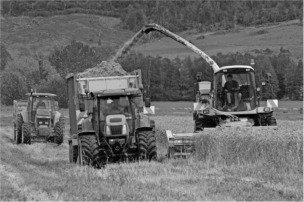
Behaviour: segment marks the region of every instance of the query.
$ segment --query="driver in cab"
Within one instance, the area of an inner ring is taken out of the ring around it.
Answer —
[[[233,80],[233,76],[230,74],[228,74],[227,79],[228,80],[225,84],[224,87],[224,91],[226,94],[227,98],[227,102],[228,108],[231,108],[233,110],[237,108],[239,104],[239,100],[241,99],[241,93],[239,93],[240,88],[238,82],[235,80]],[[232,98],[234,98],[234,107],[232,104]]]

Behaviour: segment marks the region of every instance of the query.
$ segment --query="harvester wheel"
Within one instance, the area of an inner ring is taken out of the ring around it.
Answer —
[[[69,162],[71,163],[75,163],[77,162],[78,154],[78,148],[77,146],[73,146],[72,143],[69,143]]]
[[[16,144],[20,144],[22,141],[22,129],[23,119],[20,113],[19,115],[18,113],[17,118],[17,124],[13,125],[17,128],[13,128],[15,129],[14,132],[14,139],[16,143]]]
[[[268,125],[271,126],[277,126],[276,118],[274,117],[269,117],[268,120]]]
[[[31,144],[31,125],[28,123],[23,123],[22,126],[22,143],[27,144]]]
[[[139,147],[139,156],[141,160],[149,160],[149,161],[158,159],[157,158],[157,154],[156,143],[155,132],[153,131],[141,131],[138,133]]]
[[[54,142],[59,145],[62,144],[64,135],[64,117],[61,116],[59,119],[59,121],[55,124],[54,131]]]
[[[95,135],[84,135],[86,136],[81,136],[79,137],[80,141],[79,150],[79,160],[80,164],[84,165],[88,165],[93,167],[96,168],[101,168],[105,166],[107,162],[108,158],[108,157],[105,150],[99,145],[97,139]]]

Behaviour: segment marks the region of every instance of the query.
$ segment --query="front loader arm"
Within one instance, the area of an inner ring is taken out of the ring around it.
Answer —
[[[124,54],[128,52],[131,48],[144,34],[147,34],[152,31],[157,31],[163,34],[184,45],[199,55],[212,67],[214,72],[220,69],[219,68],[219,67],[213,59],[212,59],[206,54],[201,50],[183,38],[175,34],[163,27],[157,24],[153,23],[152,24],[148,24],[146,25],[139,31],[128,41],[125,43],[123,47],[118,50],[116,54],[111,60],[111,61],[115,61]]]

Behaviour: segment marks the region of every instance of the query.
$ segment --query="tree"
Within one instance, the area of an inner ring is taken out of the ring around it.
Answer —
[[[28,88],[27,90],[25,79],[23,75],[17,72],[10,70],[4,70],[1,75],[0,85],[1,87],[1,103],[5,105],[11,105],[13,104],[13,100],[25,98],[25,93],[27,93]]]
[[[1,44],[1,54],[0,52],[1,58],[1,65],[0,70],[2,71],[6,68],[7,62],[12,60],[12,58],[10,54],[7,50],[4,44]]]

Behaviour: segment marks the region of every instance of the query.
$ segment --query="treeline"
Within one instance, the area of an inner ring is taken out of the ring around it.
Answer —
[[[73,40],[69,45],[59,48],[55,48],[51,54],[47,57],[36,55],[31,58],[26,57],[12,58],[4,45],[1,45],[1,103],[7,105],[11,105],[14,99],[22,99],[30,89],[34,89],[38,92],[47,92],[57,94],[59,103],[61,107],[67,107],[67,103],[65,77],[68,73],[74,72],[81,72],[96,65],[102,61],[107,59],[112,53],[112,49],[108,47],[95,48]],[[141,68],[143,76],[143,82],[147,93],[153,101],[167,101],[194,100],[195,92],[196,72],[203,72],[203,80],[212,81],[213,77],[213,73],[211,67],[201,58],[192,58],[188,57],[183,59],[177,58],[171,60],[167,58],[146,56],[132,52],[118,61],[126,71],[130,71]],[[296,63],[291,59],[291,55],[288,50],[281,48],[279,53],[275,54],[269,49],[258,51],[255,54],[243,53],[218,54],[212,57],[220,66],[240,64],[238,65],[249,65],[251,59],[255,59],[256,83],[260,87],[262,82],[266,80],[266,74],[270,72],[272,76],[271,83],[273,84],[275,96],[280,99],[299,100],[303,100],[303,63],[301,60]],[[262,98],[267,100],[271,95],[270,88],[266,88]]]
[[[9,1],[1,1],[2,16],[18,16],[22,15],[29,16],[41,16],[64,15],[74,13],[81,13],[117,17],[121,19],[123,27],[135,31],[142,27],[145,23],[154,22],[162,25],[173,31],[181,31],[189,29],[196,29],[199,31],[204,31],[222,29],[231,29],[238,25],[247,26],[278,22],[297,19],[302,21],[303,17],[303,3],[301,0],[297,1],[291,1],[287,0],[283,1],[221,1],[205,0],[189,1],[185,0],[165,1],[160,0],[142,1],[87,1],[56,0],[42,1],[40,0],[26,1],[13,0]]]

